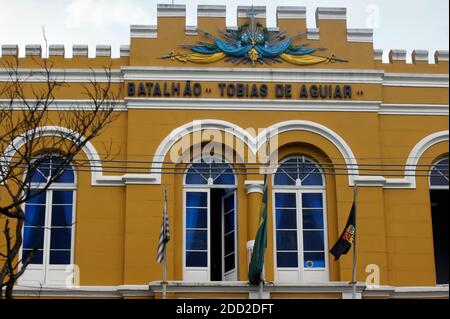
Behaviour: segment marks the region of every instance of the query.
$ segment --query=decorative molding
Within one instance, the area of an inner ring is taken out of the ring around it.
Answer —
[[[79,56],[88,57],[88,52],[89,50],[88,45],[73,45],[72,49],[72,53],[73,57]]]
[[[97,45],[96,48],[96,57],[111,57],[111,46],[109,45]]]
[[[56,99],[51,102],[51,104],[47,106],[47,110],[56,111],[84,110],[89,111],[93,109],[93,104],[92,100],[86,99]],[[115,103],[114,111],[120,112],[127,111],[127,108],[124,100],[104,100],[104,108],[108,111],[111,104]],[[4,99],[0,99],[0,109],[3,105],[7,105],[7,108],[12,107],[13,110],[23,110],[28,109],[22,102],[18,100],[10,106],[10,100]],[[31,105],[35,105],[39,101],[30,99],[25,101]],[[101,111],[104,109],[100,108],[99,110]]]
[[[399,61],[406,62],[406,59],[407,51],[402,49],[394,49],[389,51],[389,60],[392,64],[393,61]]]
[[[373,41],[373,29],[347,29],[347,41],[350,42],[355,42],[372,43]]]
[[[316,11],[316,19],[321,20],[346,20],[346,8],[334,8],[318,7]]]
[[[449,74],[437,74],[439,73],[433,74],[407,73],[384,73],[383,86],[389,86],[412,87],[436,87],[449,88]]]
[[[105,69],[51,69],[51,80],[69,83],[90,83],[91,81],[106,82],[109,80],[105,73]],[[21,79],[25,82],[46,82],[46,71],[43,69],[18,69],[19,80]],[[121,70],[117,70],[111,69],[111,83],[122,83],[123,81]],[[0,82],[6,82],[11,80],[10,76],[7,70],[3,69],[0,69]],[[94,77],[93,71],[95,75]]]
[[[132,39],[135,38],[142,38],[153,39],[157,38],[157,31],[158,29],[156,25],[131,25],[130,28],[130,35]]]
[[[411,299],[415,298],[419,299],[428,298],[438,298],[449,299],[449,287],[430,286],[418,287],[405,287],[383,286],[371,287],[373,286],[367,286],[363,293],[363,297],[390,298],[399,298],[404,299],[406,298]]]
[[[447,50],[437,50],[435,53],[435,59],[436,63],[443,62],[448,62],[449,60],[449,51]]]
[[[428,63],[429,57],[429,51],[427,50],[414,50],[412,53],[412,60],[414,64],[417,61],[423,61]]]
[[[190,36],[194,36],[198,35],[198,27],[196,26],[186,26],[185,29],[185,34]]]
[[[42,55],[42,48],[40,44],[36,45],[26,45],[25,48],[25,55],[28,56],[36,56],[41,57]]]
[[[203,17],[226,18],[226,6],[224,5],[198,5],[197,10],[197,17]]]
[[[90,298],[113,298],[136,297],[150,297],[151,293],[147,285],[132,285],[110,286],[85,286],[70,288],[65,288],[50,286],[45,286],[41,287],[39,286],[33,287],[28,285],[26,286],[16,285],[12,294],[16,297],[43,297],[47,298],[51,297]]]
[[[442,116],[449,116],[449,105],[429,104],[381,104],[381,107],[378,113],[382,115],[419,115]]]
[[[306,7],[302,6],[281,6],[277,7],[277,19],[306,19]]]
[[[120,48],[120,57],[129,57],[130,55],[130,46],[128,45],[121,45]]]
[[[374,52],[374,60],[377,61],[381,61],[382,63],[383,59],[383,50],[381,49],[375,49]]]
[[[266,18],[266,7],[264,6],[238,6],[237,11],[237,17],[240,18],[247,18],[249,10],[253,9],[256,14],[255,18],[264,19]]]
[[[247,195],[251,194],[252,193],[259,193],[263,194],[264,186],[264,181],[258,180],[246,180],[244,184],[244,186],[246,190]]]

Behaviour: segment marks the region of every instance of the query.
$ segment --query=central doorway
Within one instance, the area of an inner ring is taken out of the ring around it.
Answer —
[[[236,180],[234,171],[230,165],[220,161],[211,159],[196,162],[189,167],[186,173],[184,192],[184,217],[183,244],[184,250],[183,267],[184,281],[234,281],[238,279],[237,258],[237,217]]]

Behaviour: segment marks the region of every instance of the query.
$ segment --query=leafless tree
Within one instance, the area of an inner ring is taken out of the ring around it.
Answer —
[[[79,161],[83,147],[90,141],[99,136],[108,125],[117,118],[117,108],[121,93],[119,89],[111,84],[111,65],[100,71],[91,70],[91,81],[82,86],[86,101],[82,108],[78,105],[69,106],[69,109],[59,110],[55,103],[55,97],[58,91],[70,89],[70,84],[66,82],[64,74],[56,76],[51,59],[34,58],[37,67],[28,72],[20,66],[20,59],[16,58],[2,63],[0,67],[8,75],[8,79],[0,84],[0,224],[3,240],[0,236],[0,297],[12,298],[14,286],[18,279],[24,272],[32,259],[35,251],[26,254],[19,260],[23,240],[22,231],[26,218],[24,210],[24,203],[48,189],[64,171],[73,165],[77,168],[86,165],[84,161]],[[52,174],[38,190],[31,191],[31,179],[24,176],[29,176],[48,159],[47,154],[52,152],[61,154],[64,160],[52,168]],[[55,126],[57,132],[51,136],[43,136],[42,126]],[[18,139],[23,141],[19,144],[15,143]],[[101,81],[96,80],[101,76]]]

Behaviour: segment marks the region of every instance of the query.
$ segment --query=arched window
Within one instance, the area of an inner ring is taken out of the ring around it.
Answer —
[[[319,165],[309,158],[303,155],[287,159],[280,164],[273,177],[275,242],[275,250],[276,280],[284,282],[299,281],[328,281],[327,238],[325,186],[323,173]]]
[[[237,253],[237,220],[236,177],[232,166],[219,159],[207,158],[193,163],[186,171],[184,191],[183,240],[184,244],[183,263],[183,280],[188,281],[226,281],[237,280],[237,270],[238,266]]]
[[[76,184],[74,170],[70,165],[61,171],[66,159],[58,154],[49,154],[41,158],[33,171],[27,173],[27,177],[30,181],[30,198],[25,204],[25,220],[23,234],[22,257],[34,251],[32,259],[23,276],[23,282],[31,282],[46,285],[64,283],[67,276],[67,265],[73,264],[74,212],[74,199]],[[42,190],[50,179],[57,177],[47,190]]]
[[[430,178],[429,180],[430,188],[435,189],[448,189],[449,185],[449,157],[442,159],[435,164],[432,168],[430,172]]]

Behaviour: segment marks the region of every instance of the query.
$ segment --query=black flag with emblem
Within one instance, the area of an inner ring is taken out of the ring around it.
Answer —
[[[335,257],[335,260],[338,260],[342,254],[346,255],[354,242],[355,236],[355,204],[354,202],[346,225],[342,234],[336,243],[329,252]]]

